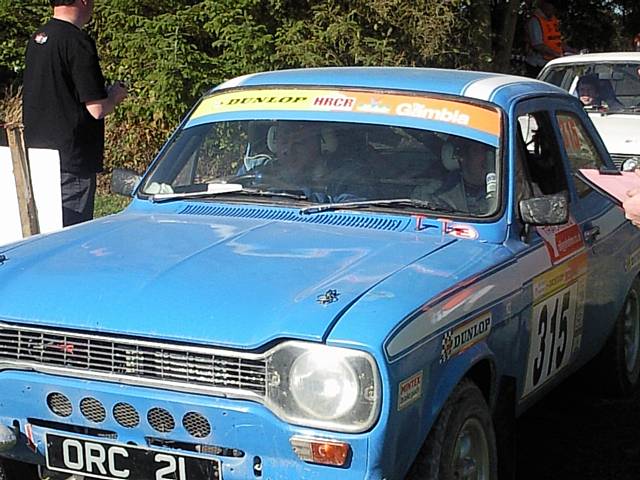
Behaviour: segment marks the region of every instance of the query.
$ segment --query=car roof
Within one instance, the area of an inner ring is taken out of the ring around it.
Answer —
[[[322,68],[295,69],[256,73],[247,75],[230,80],[216,87],[214,91],[231,88],[283,85],[310,86],[324,86],[346,88],[366,88],[408,91],[453,95],[492,102],[506,109],[509,103],[524,96],[536,96],[544,94],[568,95],[565,91],[553,85],[530,78],[486,72],[442,69],[403,67],[328,67]]]
[[[601,53],[595,53],[572,55],[565,56],[554,59],[547,63],[544,67],[563,64],[586,63],[599,63],[622,62],[626,62],[631,61],[640,62],[640,52],[603,52]]]

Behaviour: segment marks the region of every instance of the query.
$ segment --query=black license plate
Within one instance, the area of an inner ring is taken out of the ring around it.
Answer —
[[[123,479],[140,480],[221,480],[220,465],[219,460],[163,450],[156,450],[133,445],[126,445],[70,436],[62,436],[51,433],[45,433],[47,469],[102,479],[117,480]]]

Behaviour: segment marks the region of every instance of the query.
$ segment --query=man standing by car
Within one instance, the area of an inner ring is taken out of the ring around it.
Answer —
[[[100,66],[95,43],[82,29],[89,21],[93,13],[94,0],[50,0],[53,10],[53,18],[32,36],[27,46],[23,93],[23,119],[25,126],[25,139],[28,147],[57,149],[60,155],[63,225],[67,226],[89,220],[93,217],[93,213],[97,174],[103,170],[104,132],[104,117],[113,112],[116,106],[123,101],[127,94],[126,88],[119,82],[107,88]]]
[[[545,0],[538,0],[537,7],[527,22],[526,28],[528,52],[525,61],[528,75],[535,78],[542,68],[548,61],[562,56],[568,53],[576,53],[575,50],[567,46],[563,40],[560,28],[560,23],[556,15],[556,10],[553,4]]]

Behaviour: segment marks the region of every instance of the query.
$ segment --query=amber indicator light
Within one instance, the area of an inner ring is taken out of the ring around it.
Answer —
[[[337,466],[344,466],[347,462],[350,451],[350,446],[348,443],[318,439],[314,439],[298,437],[293,437],[290,441],[294,451],[301,459],[307,462],[326,465]]]

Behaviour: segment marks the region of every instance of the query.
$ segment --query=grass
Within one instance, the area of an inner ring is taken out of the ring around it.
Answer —
[[[97,218],[119,212],[127,206],[131,200],[129,197],[108,193],[97,193],[95,199],[94,218]]]

